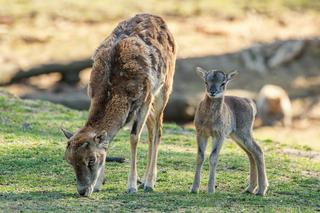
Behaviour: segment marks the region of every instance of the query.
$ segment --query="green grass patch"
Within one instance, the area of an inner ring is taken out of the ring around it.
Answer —
[[[81,127],[87,116],[86,112],[76,111],[60,106],[41,101],[25,101],[0,94],[0,211],[5,212],[64,212],[68,211],[81,212],[150,211],[213,212],[313,212],[320,209],[319,199],[320,195],[320,165],[318,161],[281,154],[279,150],[283,147],[269,140],[261,141],[261,145],[265,151],[267,169],[270,185],[270,189],[266,197],[259,197],[242,193],[247,184],[249,163],[244,153],[232,141],[226,141],[221,153],[217,170],[217,193],[209,195],[205,192],[208,179],[208,162],[204,164],[201,192],[197,195],[188,192],[193,180],[196,148],[194,133],[194,129],[184,129],[173,124],[166,124],[164,128],[164,134],[160,150],[158,168],[158,179],[155,192],[146,194],[140,191],[135,195],[126,194],[127,175],[130,164],[107,163],[106,170],[107,182],[102,191],[94,194],[89,198],[79,198],[76,192],[75,179],[72,168],[63,159],[66,140],[59,131],[61,125],[72,130]],[[109,155],[129,157],[128,129],[124,128],[117,136],[110,147]],[[147,161],[147,143],[140,143],[138,154],[138,172],[142,177]],[[147,140],[144,132],[142,142]],[[307,147],[299,147],[304,151]]]

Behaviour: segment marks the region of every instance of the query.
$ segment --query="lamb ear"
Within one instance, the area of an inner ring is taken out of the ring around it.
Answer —
[[[96,144],[101,144],[106,145],[108,143],[107,138],[108,135],[106,131],[102,131],[102,132],[98,134],[95,136],[94,137],[94,142],[98,143]]]
[[[233,79],[234,77],[235,76],[239,74],[240,73],[236,70],[232,71],[231,73],[227,74],[227,79],[228,81]]]
[[[200,67],[197,67],[196,70],[197,73],[204,81],[207,74],[208,71],[207,71],[204,69]]]
[[[74,134],[65,129],[61,128],[60,129],[63,133],[66,138],[69,139],[70,139],[73,135]]]

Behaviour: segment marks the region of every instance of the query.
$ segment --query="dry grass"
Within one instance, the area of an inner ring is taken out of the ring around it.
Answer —
[[[145,2],[121,0],[114,4],[99,0],[89,2],[82,0],[78,1],[72,0],[46,1],[35,0],[31,1],[14,0],[10,1],[0,0],[0,48],[1,54],[0,59],[1,71],[9,70],[15,67],[26,68],[35,64],[86,57],[90,56],[96,46],[107,36],[120,20],[139,12],[149,12],[161,15],[165,17],[179,44],[179,57],[185,57],[209,55],[236,51],[257,42],[267,42],[277,39],[302,38],[319,36],[320,15],[315,12],[319,5],[317,1],[285,0],[278,1],[270,0],[262,4],[257,1],[248,1],[244,0],[238,1],[231,0],[225,1],[211,1],[207,0],[197,1],[190,0],[186,1],[162,1],[150,0]],[[293,7],[295,10],[288,10]]]

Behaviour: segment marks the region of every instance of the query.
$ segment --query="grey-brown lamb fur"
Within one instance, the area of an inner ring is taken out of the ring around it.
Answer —
[[[227,84],[237,73],[236,71],[226,75],[224,72],[215,70],[211,71],[207,71],[201,68],[197,68],[197,71],[206,84],[206,95],[199,105],[195,117],[194,121],[196,128],[198,149],[196,170],[191,192],[198,192],[200,184],[200,176],[201,170],[204,160],[205,150],[209,136],[213,138],[213,144],[212,151],[210,155],[210,173],[208,187],[208,192],[212,194],[215,190],[216,174],[217,159],[224,140],[229,136],[245,151],[249,158],[250,164],[250,180],[249,185],[246,189],[247,192],[259,195],[265,195],[268,187],[268,182],[266,174],[264,158],[262,150],[252,137],[252,128],[256,112],[255,104],[249,99],[231,96],[224,96],[224,92]]]

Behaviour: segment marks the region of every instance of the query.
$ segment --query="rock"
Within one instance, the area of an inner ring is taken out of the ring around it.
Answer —
[[[268,45],[256,44],[249,48],[243,51],[241,54],[242,59],[246,68],[253,71],[256,71],[262,74],[266,74],[268,71],[292,61],[301,54],[305,45],[305,41],[301,40],[289,40],[287,41],[277,41]]]
[[[265,62],[265,57],[263,53],[263,50],[262,45],[257,45],[257,44],[246,50],[241,54],[246,68],[250,70],[257,71],[262,74],[266,73],[268,69]]]
[[[61,104],[70,108],[81,110],[85,110],[89,109],[90,104],[90,100],[88,96],[86,94],[85,89],[80,89],[68,86],[69,87],[63,87],[59,86],[59,88],[55,88],[50,90],[40,91],[39,91],[29,94],[22,96],[22,98],[27,99],[37,99],[46,100],[55,103]]]
[[[165,121],[180,123],[192,122],[194,118],[195,113],[197,106],[200,101],[202,97],[202,94],[194,95],[189,96],[188,94],[180,93],[174,93],[170,98],[169,102],[166,108],[164,113],[164,117]]]
[[[269,59],[267,63],[270,68],[274,68],[281,65],[285,64],[291,61],[300,54],[301,54],[302,51],[304,46],[304,41],[299,41],[292,41],[284,42],[276,51],[273,56]]]

